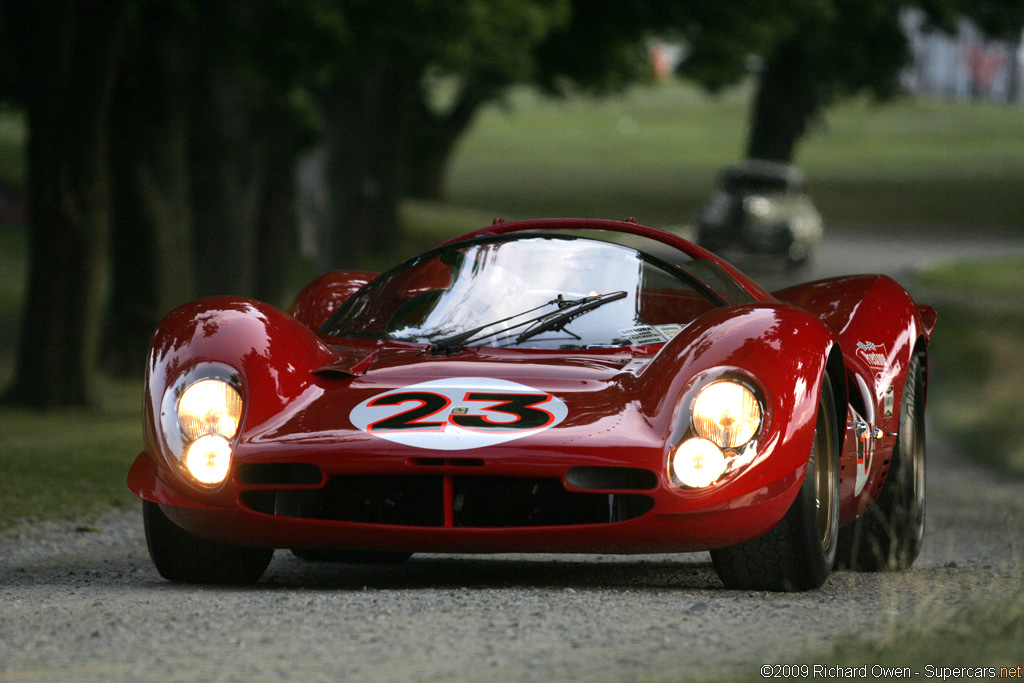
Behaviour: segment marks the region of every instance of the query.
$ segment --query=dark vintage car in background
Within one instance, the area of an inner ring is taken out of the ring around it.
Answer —
[[[700,246],[715,252],[734,252],[782,259],[787,268],[794,269],[808,263],[823,234],[823,220],[805,190],[803,174],[793,165],[761,160],[747,160],[722,170],[716,190],[700,213],[697,223],[697,241]]]

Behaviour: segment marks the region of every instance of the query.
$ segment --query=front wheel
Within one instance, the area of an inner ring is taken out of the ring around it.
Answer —
[[[725,588],[779,591],[801,591],[820,587],[829,575],[836,556],[839,512],[839,461],[840,449],[834,399],[829,378],[825,374],[818,402],[815,432],[803,483],[793,503],[781,521],[772,529],[762,536],[740,544],[711,551],[714,567]]]
[[[143,514],[147,544],[151,558],[161,576],[175,582],[239,585],[255,583],[264,573],[273,555],[273,549],[251,548],[230,545],[207,540],[192,535],[174,524],[163,512],[158,504],[143,500]]]
[[[887,480],[882,491],[872,506],[852,524],[840,530],[837,568],[873,572],[909,569],[919,553],[923,542],[925,518],[925,443],[924,410],[925,384],[924,366],[921,356],[913,355],[908,370],[900,410],[897,436]]]

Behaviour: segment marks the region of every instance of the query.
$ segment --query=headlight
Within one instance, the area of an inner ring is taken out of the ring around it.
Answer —
[[[170,465],[191,483],[211,487],[222,483],[228,476],[236,440],[241,430],[244,413],[241,378],[238,372],[229,366],[214,362],[204,362],[183,371],[164,393],[160,413],[160,425]]]
[[[692,438],[684,441],[676,447],[672,455],[671,465],[674,476],[683,484],[693,488],[703,488],[715,482],[726,470],[726,460],[721,449],[710,441],[700,438]]]
[[[693,403],[692,415],[693,427],[698,436],[711,442],[719,448],[738,448],[749,442],[756,434],[761,424],[761,406],[751,391],[739,383],[726,380],[712,383],[700,391]]]
[[[190,474],[202,483],[210,485],[217,484],[223,481],[227,475],[229,469],[232,452],[231,445],[227,439],[220,435],[208,434],[201,437],[188,446],[185,456],[185,464]]]
[[[743,203],[747,213],[755,218],[762,220],[767,220],[773,211],[772,201],[767,198],[762,196],[753,195],[745,198]]]
[[[217,434],[231,440],[237,433],[242,411],[242,400],[238,391],[228,383],[217,379],[205,379],[194,383],[185,390],[178,402],[178,416],[182,431],[188,440],[195,440],[205,435]]]

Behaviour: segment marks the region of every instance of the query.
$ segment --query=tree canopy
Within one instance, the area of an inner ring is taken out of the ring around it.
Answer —
[[[994,35],[1014,35],[1024,22],[1024,10],[1016,0],[901,0],[735,0],[731,2],[651,0],[262,0],[243,3],[134,0],[0,0],[0,100],[15,100],[24,108],[29,126],[30,276],[15,380],[7,399],[41,407],[90,403],[102,345],[111,370],[141,371],[141,354],[152,328],[170,308],[196,295],[231,293],[280,301],[286,294],[286,268],[296,249],[294,168],[298,157],[316,145],[326,152],[332,219],[320,246],[322,268],[358,265],[367,254],[391,249],[400,238],[396,211],[403,196],[440,197],[451,152],[481,106],[502,97],[514,84],[534,83],[553,96],[569,92],[612,93],[649,76],[648,41],[652,36],[680,40],[688,51],[678,73],[713,91],[747,76],[752,59],[761,63],[747,155],[789,161],[810,120],[837,97],[867,91],[881,98],[892,94],[907,53],[898,20],[903,7],[921,6],[937,26],[951,27],[956,16],[966,13]]]

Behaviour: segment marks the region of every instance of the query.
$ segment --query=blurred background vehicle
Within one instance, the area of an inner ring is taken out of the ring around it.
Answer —
[[[794,165],[770,161],[751,159],[726,168],[720,174],[718,185],[697,221],[697,240],[700,245],[714,252],[736,250],[743,253],[781,258],[789,270],[806,265],[823,235],[822,218],[804,189],[804,175]]]

